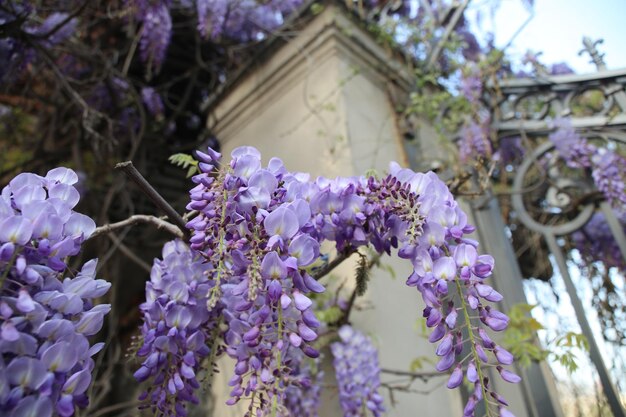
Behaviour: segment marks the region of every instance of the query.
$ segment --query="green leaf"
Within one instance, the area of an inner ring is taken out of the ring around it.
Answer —
[[[187,169],[187,176],[188,178],[199,172],[198,167],[198,161],[194,159],[192,155],[187,154],[183,153],[178,153],[170,156],[168,159],[171,163],[184,169]]]
[[[337,306],[332,306],[327,309],[316,312],[317,317],[319,320],[328,324],[335,323],[343,317],[343,311]]]

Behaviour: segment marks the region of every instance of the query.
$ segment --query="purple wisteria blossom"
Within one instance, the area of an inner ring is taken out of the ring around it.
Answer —
[[[460,90],[464,97],[473,105],[477,105],[481,97],[483,91],[483,87],[480,70],[477,65],[472,65],[462,74],[460,86]]]
[[[338,330],[340,341],[331,344],[331,350],[334,358],[333,363],[335,369],[339,392],[339,399],[345,417],[359,417],[365,415],[365,409],[369,410],[373,416],[377,417],[382,415],[385,410],[383,406],[383,398],[378,392],[380,384],[380,368],[378,362],[378,352],[369,338],[349,326],[345,325]]]
[[[489,135],[489,118],[485,117],[481,121],[469,120],[461,129],[459,143],[459,155],[462,162],[466,162],[478,157],[483,158],[489,157],[492,153],[492,147]]]
[[[548,138],[554,143],[557,150],[568,166],[572,168],[590,168],[593,180],[598,190],[602,192],[607,200],[617,209],[623,211],[626,206],[626,159],[615,151],[607,147],[599,147],[590,143],[576,132],[568,119],[557,119],[552,122],[552,127],[556,129]]]
[[[154,88],[150,87],[144,87],[141,91],[142,100],[148,111],[152,115],[158,119],[162,119],[164,115],[164,106],[163,101],[160,95]]]
[[[206,39],[210,38],[214,40],[225,38],[245,42],[256,40],[276,29],[283,24],[285,18],[295,11],[303,2],[298,0],[242,1],[210,0],[196,0],[196,7],[198,22],[198,31]]]
[[[615,267],[622,271],[626,271],[626,259],[623,258],[620,249],[610,228],[605,216],[602,212],[596,212],[582,229],[573,233],[572,238],[575,246],[583,256],[591,255],[594,260],[601,260],[608,268]],[[626,212],[622,211],[614,210],[614,214],[622,226],[626,234]]]
[[[200,386],[197,375],[201,368],[201,363],[212,351],[208,345],[214,337],[213,332],[218,323],[219,309],[206,310],[206,297],[213,284],[206,278],[211,265],[204,262],[199,254],[179,240],[165,243],[162,260],[155,260],[151,273],[151,279],[146,285],[146,302],[140,306],[144,319],[141,329],[141,345],[136,355],[144,359],[140,367],[134,374],[138,381],[151,381],[141,398],[148,400],[146,407],[153,407],[153,412],[166,416],[186,416],[185,404],[199,402],[193,391]]]
[[[591,158],[592,168],[592,177],[596,186],[616,208],[623,212],[626,212],[626,158],[607,148],[599,148]]]
[[[301,386],[293,373],[296,357],[316,359],[319,355],[317,341],[320,323],[314,315],[311,294],[322,292],[326,289],[310,275],[307,267],[320,257],[320,245],[325,241],[333,242],[338,253],[349,253],[369,244],[380,254],[398,249],[398,255],[412,262],[415,270],[407,283],[420,291],[426,304],[424,312],[428,326],[434,328],[430,341],[442,341],[436,352],[443,358],[436,367],[443,372],[452,370],[449,387],[456,388],[466,373],[476,388],[466,415],[474,415],[471,407],[487,395],[495,395],[481,369],[491,354],[493,364],[506,365],[510,357],[490,340],[483,329],[471,328],[472,355],[461,360],[461,329],[470,314],[480,317],[484,326],[498,332],[506,327],[509,318],[486,304],[501,300],[502,296],[485,282],[493,268],[493,257],[478,254],[476,242],[464,236],[474,230],[444,183],[434,173],[420,174],[392,163],[389,175],[381,179],[373,177],[318,178],[312,182],[308,174],[289,172],[277,157],[263,167],[260,153],[251,146],[234,149],[229,163],[222,163],[220,154],[210,149],[207,153],[197,152],[200,173],[192,178],[195,183],[187,208],[198,213],[187,225],[193,231],[189,247],[205,258],[207,285],[194,301],[212,315],[221,316],[220,337],[225,345],[223,351],[235,361],[228,404],[234,404],[246,398],[249,402],[248,415],[280,415],[290,402],[285,395],[292,385]],[[463,301],[456,306],[446,300],[449,290],[458,292]],[[379,413],[380,402],[372,397],[365,406]],[[169,298],[161,296],[157,299],[183,314]],[[182,377],[179,391],[174,378],[170,392],[186,391]],[[148,375],[145,365],[139,373],[140,378]],[[517,379],[503,371],[504,380]],[[169,331],[167,323],[160,331]],[[158,384],[166,384],[164,376]],[[342,330],[346,337],[351,330]]]
[[[290,369],[291,383],[286,387],[284,398],[284,410],[279,414],[285,417],[290,417],[294,416],[303,417],[318,417],[321,398],[321,389],[324,373],[321,369],[321,356],[313,359],[305,357],[299,349],[290,348],[285,363]]]
[[[62,278],[66,268],[65,260],[79,252],[81,245],[96,228],[93,220],[72,210],[79,200],[79,194],[73,185],[79,180],[75,172],[65,168],[55,168],[44,177],[28,173],[19,174],[1,191],[0,200],[0,414],[15,416],[73,416],[76,407],[85,408],[88,404],[87,390],[91,382],[91,373],[94,367],[93,357],[104,345],[100,343],[90,346],[88,337],[97,333],[102,326],[104,317],[110,309],[109,305],[95,305],[94,301],[108,291],[111,284],[94,278],[97,260],[88,261],[72,278]]]
[[[549,136],[549,140],[553,142],[561,157],[566,161],[567,165],[573,168],[585,168],[591,166],[590,156],[594,153],[595,148],[579,135],[573,127],[568,119],[560,118],[553,120],[551,126],[554,130]]]

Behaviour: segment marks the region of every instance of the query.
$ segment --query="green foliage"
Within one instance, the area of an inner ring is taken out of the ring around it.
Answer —
[[[503,336],[502,345],[514,355],[518,363],[524,367],[528,367],[531,363],[548,359],[558,362],[571,374],[576,371],[578,367],[575,349],[588,350],[588,340],[584,335],[573,332],[568,332],[556,338],[553,342],[548,344],[547,348],[542,348],[535,339],[536,332],[544,329],[544,326],[530,315],[531,311],[537,306],[521,303],[513,306],[508,313],[510,319],[509,326]]]
[[[334,305],[328,308],[318,311],[316,311],[316,315],[319,320],[327,324],[331,324],[336,323],[343,317],[343,312],[338,306]]]
[[[430,356],[419,356],[412,360],[410,364],[409,368],[411,372],[415,372],[418,371],[423,368],[425,364],[434,364],[434,362]]]
[[[568,332],[556,339],[554,343],[557,348],[552,352],[551,352],[553,360],[558,361],[570,374],[574,372],[578,369],[578,363],[577,365],[574,349],[579,349],[584,351],[588,351],[589,347],[588,339],[582,334],[572,332]]]
[[[317,15],[324,11],[324,5],[317,3],[313,3],[310,8],[311,12],[313,15]]]
[[[199,172],[198,165],[198,161],[194,159],[192,155],[182,153],[178,153],[170,156],[168,159],[172,164],[176,165],[188,170],[187,175],[188,178],[194,175]]]
[[[509,326],[504,333],[502,345],[514,355],[517,360],[523,367],[527,367],[533,362],[541,361],[546,359],[551,352],[542,348],[538,345],[535,339],[536,332],[544,329],[544,326],[531,316],[530,314],[535,305],[521,303],[515,305],[509,310],[508,314],[510,318]]]

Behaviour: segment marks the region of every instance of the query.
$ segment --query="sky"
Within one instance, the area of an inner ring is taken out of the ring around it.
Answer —
[[[494,0],[474,0],[471,4],[472,11],[481,10],[481,19],[479,27],[484,31],[491,30],[495,33],[497,46],[501,47],[507,44],[528,18],[533,17],[515,38],[507,51],[515,58],[521,58],[527,50],[543,51],[540,60],[546,64],[566,61],[577,73],[595,72],[595,66],[590,63],[589,55],[578,56],[578,52],[582,49],[582,37],[588,36],[595,40],[602,38],[605,42],[597,47],[605,56],[605,61],[609,69],[626,68],[626,0],[535,0],[532,10],[524,6],[525,0],[499,0],[500,5],[492,14],[490,10]]]

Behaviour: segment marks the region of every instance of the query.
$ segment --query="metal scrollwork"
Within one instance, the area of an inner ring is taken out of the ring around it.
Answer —
[[[571,206],[573,202],[582,200],[592,189],[588,181],[582,179],[562,176],[559,158],[555,151],[555,146],[550,142],[545,142],[526,157],[516,174],[513,184],[512,197],[512,205],[522,223],[531,230],[541,233],[549,232],[555,235],[564,235],[574,232],[586,224],[594,213],[594,206],[590,204],[579,205],[579,211],[572,219],[571,210],[564,210]],[[539,206],[543,216],[533,216],[526,206],[525,199],[531,192],[533,196],[533,206]],[[528,176],[537,176],[530,173],[533,169],[545,172],[544,178],[539,179],[543,184],[536,183],[529,188],[527,180]],[[530,188],[532,191],[524,191]],[[561,216],[565,213],[570,214]]]

